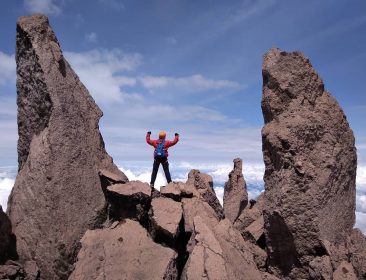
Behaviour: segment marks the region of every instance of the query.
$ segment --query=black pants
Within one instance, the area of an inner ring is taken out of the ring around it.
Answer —
[[[152,175],[151,176],[151,180],[150,184],[154,185],[157,175],[160,163],[161,165],[162,163],[163,168],[166,178],[167,182],[169,183],[172,181],[169,169],[169,165],[168,161],[166,157],[162,158],[159,158],[155,157],[154,159]]]

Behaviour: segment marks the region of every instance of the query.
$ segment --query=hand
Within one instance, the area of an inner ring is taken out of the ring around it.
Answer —
[[[179,136],[179,134],[177,133],[175,133],[175,136]]]
[[[148,131],[147,134],[151,134],[151,131]]]

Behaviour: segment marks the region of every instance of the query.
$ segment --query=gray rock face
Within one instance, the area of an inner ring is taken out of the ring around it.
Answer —
[[[203,173],[202,173],[198,170],[194,169],[190,171],[188,175],[188,179],[186,183],[188,185],[193,185],[201,195],[204,201],[206,201],[215,211],[220,219],[224,218],[223,208],[222,207],[217,197],[213,188],[213,181],[211,176],[207,174]]]
[[[290,53],[283,52],[278,49],[272,49],[264,56],[263,71],[263,88],[262,107],[265,123],[262,133],[263,151],[265,166],[265,190],[264,213],[265,231],[269,256],[269,268],[276,274],[298,279],[309,277],[308,264],[316,257],[320,257],[326,254],[324,243],[339,244],[344,243],[351,231],[355,220],[355,182],[357,161],[354,137],[344,114],[337,102],[324,88],[324,84],[311,65],[308,59],[298,52]]]
[[[128,219],[114,228],[109,228],[87,231],[81,241],[82,245],[75,268],[69,279],[72,280],[106,279],[110,280],[131,279],[170,279],[173,275],[170,264],[175,262],[176,254],[172,249],[164,247],[153,242],[144,228],[137,222]]]
[[[73,261],[79,240],[87,229],[98,225],[105,208],[105,201],[98,171],[102,169],[117,174],[117,177],[127,179],[113,163],[112,158],[106,153],[98,125],[102,113],[86,89],[63,56],[58,42],[54,33],[49,25],[47,17],[39,14],[27,17],[19,17],[17,24],[16,53],[17,77],[18,130],[19,134],[18,149],[19,172],[8,203],[8,211],[17,239],[17,249],[22,263],[28,260],[34,260],[41,271],[41,279],[66,279],[70,271],[70,265]]]
[[[242,171],[242,160],[237,157],[234,161],[234,169],[230,172],[228,181],[225,183],[224,190],[223,205],[225,217],[229,219],[232,223],[236,223],[235,222],[248,203],[248,195],[246,185]]]

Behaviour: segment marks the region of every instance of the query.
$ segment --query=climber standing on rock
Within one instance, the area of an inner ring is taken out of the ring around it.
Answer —
[[[160,163],[163,167],[166,178],[168,185],[172,181],[169,169],[168,156],[168,148],[175,145],[179,140],[179,134],[175,132],[175,137],[173,141],[166,140],[166,132],[164,131],[159,132],[159,139],[155,140],[150,140],[151,132],[150,130],[146,135],[146,142],[155,148],[154,153],[154,160],[153,167],[150,184],[151,188],[153,188],[157,175]]]

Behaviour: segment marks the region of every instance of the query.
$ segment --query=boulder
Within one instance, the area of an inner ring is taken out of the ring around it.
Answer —
[[[143,222],[143,220],[147,218],[147,212],[150,206],[151,198],[151,188],[148,183],[144,183],[139,181],[131,181],[124,184],[115,184],[107,187],[106,195],[108,203],[108,211],[109,219],[113,221],[114,220],[131,219]]]
[[[355,219],[355,184],[357,160],[354,135],[338,102],[324,88],[324,84],[305,56],[297,52],[289,53],[273,48],[264,56],[263,71],[263,84],[262,107],[265,124],[262,130],[263,154],[265,165],[264,223],[267,247],[269,255],[268,268],[278,276],[293,278],[310,278],[308,265],[314,258],[326,255],[325,242],[332,244],[341,244],[345,242],[352,229]]]
[[[223,208],[222,207],[217,197],[213,187],[213,181],[211,176],[207,174],[203,173],[202,173],[198,170],[194,169],[190,171],[188,175],[188,179],[186,183],[188,185],[193,185],[197,190],[200,194],[203,200],[209,204],[215,211],[220,219],[224,218]]]
[[[49,24],[47,16],[37,14],[32,16],[20,17],[17,22],[16,49],[17,78],[18,132],[18,155],[19,171],[8,202],[8,213],[13,226],[13,231],[17,238],[17,248],[21,263],[28,261],[35,261],[40,269],[42,279],[67,279],[78,248],[78,242],[88,228],[99,227],[105,216],[105,201],[98,171],[102,169],[112,172],[127,182],[127,177],[113,164],[113,160],[106,152],[98,125],[102,112],[63,56],[57,39]]]
[[[350,239],[348,243],[348,247],[350,260],[354,268],[356,274],[359,280],[364,279],[366,279],[366,238],[359,229],[353,229]]]
[[[181,202],[177,202],[171,199],[162,197],[152,199],[150,213],[152,224],[152,230],[154,238],[160,243],[170,244],[172,247],[179,233],[179,228],[181,220],[182,222],[183,212]]]
[[[176,279],[177,273],[174,269],[177,255],[174,250],[160,245],[154,242],[143,227],[137,222],[127,219],[114,228],[110,228],[91,230],[87,231],[81,241],[81,248],[78,255],[74,270],[69,279],[72,280],[106,279],[110,280],[131,279]]]
[[[248,203],[248,195],[245,181],[242,172],[242,160],[237,157],[234,161],[234,166],[233,170],[229,174],[229,178],[224,187],[223,207],[225,216],[227,218],[234,224],[237,219],[247,205]]]
[[[172,182],[167,185],[167,186],[160,189],[160,192],[162,196],[170,198],[177,201],[181,201],[181,198],[190,198],[194,196],[199,198],[200,194],[193,185],[182,183],[184,182]]]

